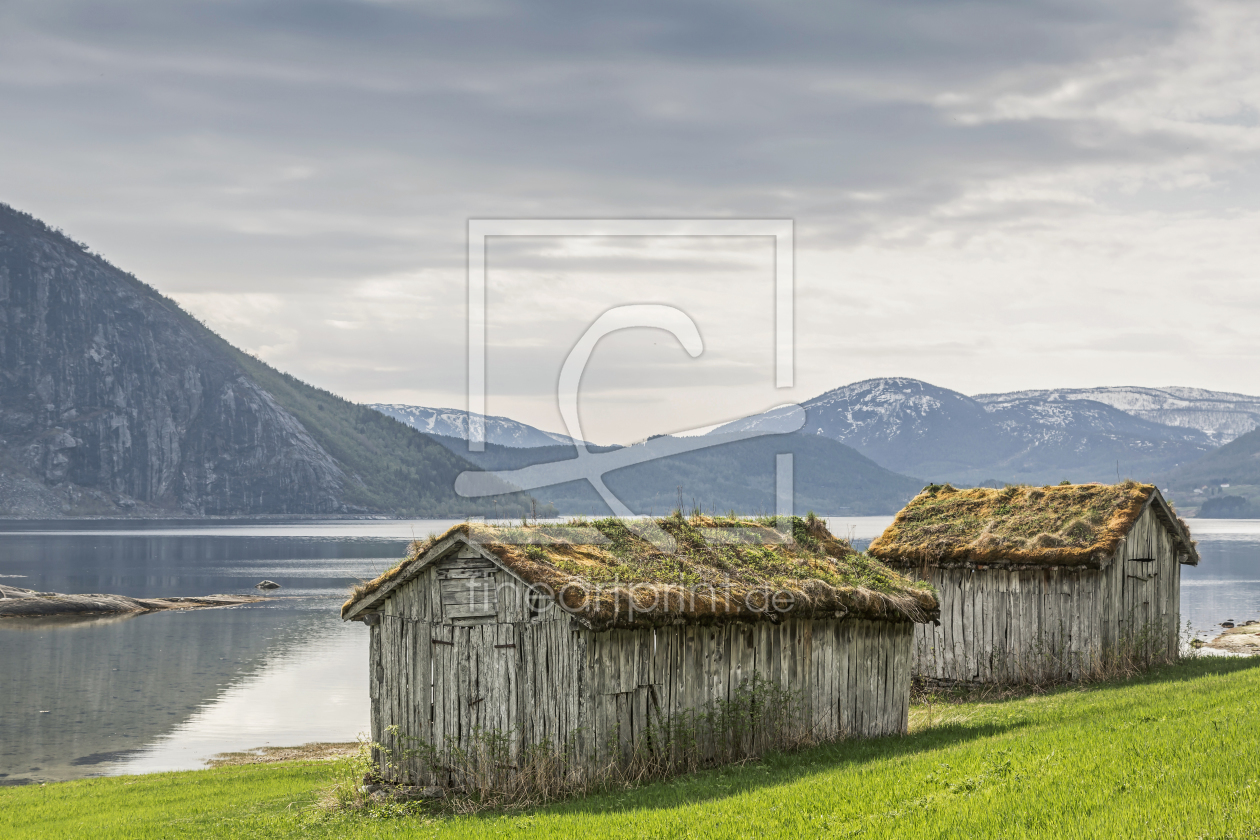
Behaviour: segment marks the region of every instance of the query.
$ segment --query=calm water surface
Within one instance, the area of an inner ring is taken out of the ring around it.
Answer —
[[[256,592],[252,586],[266,577],[283,585],[274,601],[234,608],[113,617],[0,620],[0,784],[197,767],[215,753],[264,746],[352,740],[369,725],[366,671],[367,631],[360,623],[343,624],[337,611],[352,583],[373,577],[397,562],[411,539],[447,529],[454,522],[394,520],[119,530],[0,531],[0,583],[43,591],[116,593],[138,597]]]
[[[0,583],[45,591],[117,593],[139,597],[251,592],[264,577],[283,584],[274,601],[238,608],[91,619],[13,619],[0,621],[0,784],[198,767],[216,753],[266,746],[353,740],[368,728],[367,631],[360,623],[342,624],[337,611],[348,587],[394,565],[411,539],[446,530],[452,521],[323,522],[104,530],[0,531]],[[1198,568],[1183,567],[1182,615],[1200,635],[1214,635],[1220,621],[1260,619],[1260,521],[1191,521],[1204,562]],[[831,518],[832,530],[863,547],[890,523],[891,517]]]

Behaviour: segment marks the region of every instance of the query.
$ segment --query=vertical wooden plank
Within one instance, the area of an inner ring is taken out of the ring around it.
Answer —
[[[872,734],[877,735],[882,734],[883,680],[883,626],[887,622],[877,621],[871,621],[871,639],[869,669],[871,676],[867,682],[867,706],[871,711]],[[961,612],[958,620],[961,624]]]
[[[891,685],[888,673],[891,666],[888,643],[890,623],[885,621],[877,622],[878,651],[875,670],[876,678],[874,700],[877,714],[878,728],[880,735],[887,734],[889,700],[887,693]]]
[[[836,698],[838,734],[842,737],[849,737],[852,733],[852,707],[849,668],[850,670],[852,642],[852,620],[843,619],[837,623],[838,640],[837,645],[837,694]]]
[[[813,658],[813,630],[814,622],[795,620],[799,636],[798,655],[799,669],[803,682],[803,696],[808,707],[805,709],[806,721],[812,720],[817,703],[816,686],[810,664]]]
[[[952,571],[942,570],[942,585],[939,590],[941,601],[941,624],[938,629],[940,645],[938,654],[940,661],[940,677],[945,678],[954,678],[953,659],[955,613],[954,584],[952,578]]]
[[[941,591],[947,594],[949,610],[947,619],[944,611],[942,617],[942,626],[945,642],[943,651],[944,657],[944,676],[949,679],[958,679],[961,670],[958,666],[958,637],[960,633],[961,612],[958,596],[958,571],[949,569],[945,574],[946,588]]]
[[[722,673],[722,633],[725,628],[721,626],[713,626],[706,634],[707,641],[705,667],[706,700],[715,712],[721,708],[720,704],[726,699],[725,691],[728,681]],[[718,746],[715,741],[714,747]]]
[[[858,698],[857,707],[860,715],[861,725],[861,738],[870,737],[875,724],[874,710],[870,701],[872,674],[873,669],[872,662],[874,655],[874,642],[873,638],[874,622],[865,620],[862,623],[861,652],[861,668],[858,680]]]
[[[913,635],[913,625],[902,630],[898,647],[899,651],[900,673],[898,678],[900,690],[898,697],[898,731],[902,734],[908,734],[908,714],[911,684],[910,677],[910,660]]]
[[[370,737],[373,744],[381,743],[382,728],[381,715],[383,666],[381,662],[381,623],[369,627],[369,647],[368,666],[369,694],[371,711],[370,720]],[[381,757],[374,751],[378,768]]]
[[[761,664],[757,653],[764,650],[761,646],[768,637],[765,634],[765,622],[761,622],[748,628],[740,627],[737,634],[741,640],[740,651],[740,666],[736,676],[738,685],[746,682],[751,685],[756,680],[764,679],[766,675],[760,673]],[[757,748],[754,742],[753,749]]]
[[[886,622],[885,630],[886,664],[885,672],[887,683],[885,690],[885,734],[901,734],[900,697],[900,682],[899,655],[902,624],[897,622]]]
[[[855,637],[854,641],[853,700],[855,730],[857,737],[867,737],[867,721],[865,695],[865,685],[868,667],[867,658],[867,639],[869,622],[863,619],[856,622],[854,628]]]
[[[835,739],[840,735],[841,729],[839,701],[841,692],[839,687],[840,673],[840,620],[829,620],[826,624],[826,633],[828,644],[826,667],[827,683],[825,702],[827,713],[828,738]]]
[[[985,571],[978,574],[981,582],[979,601],[980,599],[979,619],[982,625],[982,636],[978,674],[978,679],[983,682],[991,682],[994,678],[994,635],[995,631],[994,600],[995,585],[992,572]]]
[[[782,668],[783,656],[782,624],[769,625],[767,631],[770,643],[767,650],[769,677],[775,684],[782,688],[787,688],[787,682]]]
[[[812,672],[814,713],[813,718],[813,729],[817,738],[824,739],[830,737],[832,710],[830,686],[830,621],[812,621],[811,625],[812,655],[813,665]]]
[[[609,632],[595,634],[593,638],[594,655],[592,659],[592,675],[595,679],[596,725],[597,748],[601,763],[611,759],[615,738],[615,695],[613,691],[615,677],[613,671],[614,659],[610,654],[611,641]]]
[[[871,737],[876,725],[875,710],[871,702],[872,684],[874,678],[875,638],[874,640],[875,621],[862,621],[862,647],[861,672],[859,676],[859,694],[858,707],[861,715],[862,729],[862,737]]]
[[[415,729],[412,734],[425,744],[432,744],[431,715],[432,693],[432,669],[431,652],[432,646],[428,623],[418,618],[413,623],[411,651],[413,670],[412,682],[414,689],[412,712]],[[423,609],[420,597],[425,587],[417,586],[412,589],[416,595],[416,607],[418,612]],[[417,757],[415,771],[418,776],[428,776]]]
[[[1027,645],[1028,639],[1027,626],[1027,611],[1025,605],[1026,589],[1023,572],[1012,572],[1012,581],[1013,609],[1012,614],[1012,635],[1015,652],[1014,663],[1014,679],[1021,682],[1027,680]]]
[[[962,607],[961,626],[961,646],[960,679],[970,680],[974,677],[976,669],[976,650],[974,640],[974,634],[976,627],[974,620],[974,571],[969,569],[960,570],[960,599]]]

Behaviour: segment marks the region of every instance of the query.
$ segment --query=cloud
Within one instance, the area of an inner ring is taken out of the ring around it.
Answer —
[[[41,2],[0,7],[0,198],[69,231],[269,361],[354,399],[462,405],[465,221],[471,217],[777,217],[796,219],[798,386],[790,395],[772,388],[767,256],[755,243],[499,242],[492,253],[492,286],[505,294],[491,309],[499,412],[554,429],[554,369],[590,318],[624,298],[682,305],[700,321],[709,346],[699,361],[663,352],[642,365],[642,343],[634,336],[609,342],[591,370],[589,410],[601,416],[601,439],[642,438],[656,422],[682,429],[875,375],[915,374],[964,391],[1147,381],[1148,374],[1098,335],[1175,334],[1150,360],[1151,382],[1260,390],[1247,333],[1259,303],[1252,288],[1260,151],[1260,9],[1242,2]],[[670,404],[651,416],[634,408],[658,398]],[[279,318],[248,295],[279,302]]]

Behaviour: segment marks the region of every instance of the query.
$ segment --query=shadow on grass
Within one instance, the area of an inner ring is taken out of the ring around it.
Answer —
[[[644,809],[662,809],[702,803],[768,787],[790,783],[816,774],[875,761],[883,761],[998,735],[1024,727],[1027,721],[998,722],[947,723],[913,735],[833,742],[792,753],[769,753],[756,760],[706,769],[695,773],[654,781],[637,788],[594,793],[577,799],[551,803],[522,813],[577,814],[588,813],[601,814]],[[489,811],[478,816],[493,819],[500,818],[504,812]]]

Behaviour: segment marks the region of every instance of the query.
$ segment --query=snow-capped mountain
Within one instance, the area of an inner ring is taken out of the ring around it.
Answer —
[[[1115,479],[1116,471],[1136,477],[1155,475],[1199,456],[1215,447],[1207,434],[1197,429],[1170,426],[1138,417],[1101,402],[1084,399],[1051,399],[1013,394],[983,402],[951,390],[905,377],[868,380],[841,387],[803,403],[808,418],[800,433],[821,435],[846,443],[887,468],[927,479],[977,483],[988,479],[1040,483],[1068,479],[1076,481]],[[769,412],[719,427],[713,434],[763,427],[775,427],[783,412]]]
[[[1203,431],[1216,445],[1222,445],[1260,426],[1260,397],[1185,387],[1154,388],[1130,386],[1092,388],[1035,390],[977,395],[973,398],[984,405],[1029,400],[1039,400],[1046,403],[1086,400],[1103,403],[1135,417],[1165,425]]]
[[[368,406],[424,433],[463,440],[468,440],[468,413],[462,410],[393,404],[372,404]],[[484,437],[487,442],[511,447],[526,448],[572,444],[572,439],[565,435],[545,431],[503,416],[484,416]]]

